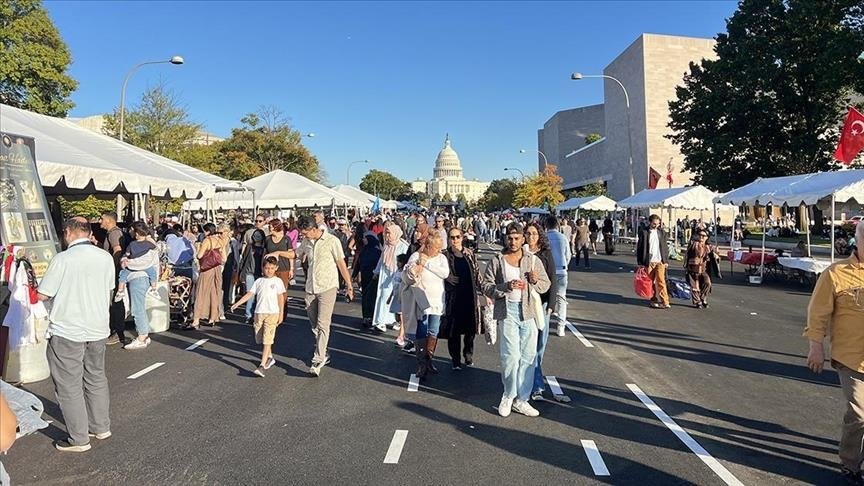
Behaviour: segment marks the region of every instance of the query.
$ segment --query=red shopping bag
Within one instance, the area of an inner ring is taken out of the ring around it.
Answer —
[[[648,273],[646,268],[641,266],[636,269],[634,280],[634,290],[637,295],[644,298],[652,298],[654,293],[653,282]]]

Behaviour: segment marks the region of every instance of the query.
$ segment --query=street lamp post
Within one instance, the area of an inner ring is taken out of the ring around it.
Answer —
[[[522,170],[518,168],[504,168],[504,171],[515,171],[519,172],[522,182],[524,182],[524,174]]]
[[[151,61],[139,63],[129,70],[124,79],[121,91],[120,111],[119,130],[119,140],[124,141],[124,129],[125,107],[125,96],[127,83],[133,73],[139,68],[145,65],[152,64],[157,64],[168,63],[176,65],[181,65],[185,62],[182,56],[172,56],[169,60],[161,61]]]
[[[542,157],[543,161],[543,168],[545,169],[546,166],[548,166],[548,160],[546,156],[542,151],[538,150],[532,150],[537,153]],[[529,151],[525,149],[521,149],[518,151],[522,154],[524,154],[528,152]]]
[[[629,96],[627,91],[623,84],[617,78],[607,75],[584,75],[581,73],[576,72],[571,75],[571,80],[580,80],[584,78],[599,78],[610,79],[619,85],[623,92],[625,97],[627,120],[627,128],[629,155],[629,195],[631,196],[635,194],[635,187],[632,142],[632,133]]]
[[[352,162],[349,164],[346,170],[346,185],[350,185],[350,172],[351,168],[354,164],[361,163],[366,163],[366,164],[370,163],[369,161],[364,159],[365,160],[360,160]]]

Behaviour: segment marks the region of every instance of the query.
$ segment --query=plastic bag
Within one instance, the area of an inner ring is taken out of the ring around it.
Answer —
[[[487,344],[490,345],[494,345],[497,340],[497,322],[494,320],[493,305],[487,305],[482,308],[482,323],[484,327],[484,332]]]
[[[692,300],[692,288],[686,281],[674,278],[669,278],[667,281],[667,287],[669,290],[669,294],[674,298],[684,300]]]
[[[644,298],[652,298],[654,293],[653,286],[653,282],[648,273],[646,268],[641,266],[637,268],[634,277],[634,290],[637,295]]]

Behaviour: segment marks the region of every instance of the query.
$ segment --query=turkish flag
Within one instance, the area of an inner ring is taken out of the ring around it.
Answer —
[[[835,158],[849,166],[863,148],[864,150],[864,116],[853,107],[850,107],[839,141],[835,154]]]
[[[648,189],[656,189],[657,186],[662,177],[660,173],[653,168],[650,168],[649,173]]]

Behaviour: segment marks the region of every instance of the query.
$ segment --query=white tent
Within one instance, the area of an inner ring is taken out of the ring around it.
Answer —
[[[622,208],[656,208],[660,207],[674,209],[706,211],[713,209],[717,194],[702,186],[685,187],[662,189],[645,189],[636,194],[618,202],[618,206]]]
[[[76,195],[99,194],[143,194],[159,197],[188,198],[211,197],[217,190],[236,190],[240,185],[217,176],[210,174],[104,135],[92,132],[64,119],[47,116],[0,104],[0,129],[8,133],[35,138],[36,147],[35,155],[38,173],[47,194]]]
[[[601,195],[597,196],[592,196],[577,198],[572,198],[560,204],[556,207],[556,211],[578,210],[599,211],[611,212],[616,210],[616,202],[608,197]]]
[[[242,184],[254,192],[254,198],[252,192],[218,193],[212,199],[212,208],[225,210],[238,208],[247,209],[261,208],[266,209],[281,209],[321,207],[346,205],[352,207],[357,206],[358,202],[335,191],[295,173],[280,170],[276,170],[246,181]],[[184,202],[183,209],[187,211],[202,210],[206,208],[206,201],[196,201]]]
[[[357,201],[357,205],[367,208],[371,208],[376,198],[376,196],[370,194],[356,187],[344,184],[333,186],[333,190]],[[397,209],[397,201],[381,200],[381,208],[386,209]]]
[[[716,198],[717,203],[735,204],[764,205],[771,204],[777,206],[785,205],[795,207],[804,204],[810,206],[830,199],[831,223],[831,259],[834,260],[834,216],[837,202],[845,203],[853,200],[860,204],[864,204],[864,169],[857,169],[770,178],[761,178]],[[765,228],[763,223],[763,253],[765,244]],[[808,250],[810,245],[810,231],[807,235]]]

